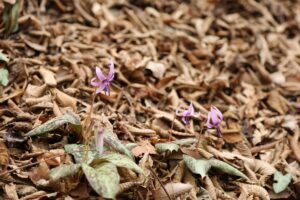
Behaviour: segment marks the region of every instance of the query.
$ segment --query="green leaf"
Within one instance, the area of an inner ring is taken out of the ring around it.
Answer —
[[[8,80],[8,70],[1,68],[0,71],[0,84],[4,86],[8,86],[7,85],[9,81]]]
[[[273,185],[273,189],[275,193],[279,193],[285,190],[288,186],[291,181],[292,177],[291,174],[287,173],[289,174],[283,175],[281,172],[277,171],[274,174],[273,181],[274,181]]]
[[[201,175],[202,178],[206,176],[207,173],[211,166],[208,160],[202,159],[197,159],[197,160],[192,157],[187,155],[183,155],[183,159],[186,165],[193,173]]]
[[[82,164],[82,168],[85,175],[90,185],[94,190],[96,192],[101,196],[105,198],[115,199],[115,197],[119,190],[119,187],[120,177],[117,170],[116,166],[110,163],[105,162],[103,163],[102,163],[98,166],[95,169],[85,164]]]
[[[56,129],[63,125],[68,123],[74,127],[75,127],[79,130],[77,131],[81,130],[80,119],[77,115],[71,112],[67,112],[67,113],[61,116],[54,118],[39,126],[29,132],[24,135],[29,136],[33,136],[42,134]]]
[[[73,155],[76,163],[80,163],[83,162],[83,159],[85,155],[84,152],[87,150],[84,145],[76,144],[68,144],[64,146],[66,152]],[[87,159],[86,163],[89,164],[92,162],[97,155],[98,154],[97,151],[88,151],[87,154]]]
[[[238,176],[243,178],[248,179],[248,177],[240,171],[234,167],[230,165],[225,162],[219,160],[213,159],[212,159],[208,160],[208,161],[212,167],[218,169],[223,172],[228,174]]]
[[[159,152],[163,152],[170,151],[170,152],[174,151],[178,151],[179,149],[179,145],[172,143],[157,143],[155,146],[155,147]]]
[[[195,138],[189,138],[185,139],[182,139],[171,142],[178,145],[190,145],[194,143],[197,143],[198,140]]]
[[[81,164],[64,164],[62,165],[61,165],[52,169],[51,169],[50,173],[50,177],[55,181],[63,177],[64,177],[75,174],[76,173],[80,170]]]
[[[105,154],[96,159],[95,162],[98,162],[107,161],[114,164],[115,165],[119,167],[124,167],[132,170],[138,173],[143,173],[143,170],[131,159],[127,156],[117,153],[107,153],[109,154]]]
[[[110,147],[111,147],[117,151],[126,155],[132,159],[134,160],[134,156],[130,150],[119,140],[116,136],[107,129],[106,128],[103,130],[104,138],[104,142],[110,145]]]
[[[7,56],[8,55],[6,55],[1,52],[0,53],[0,61],[3,61],[7,63],[9,62],[9,60]]]

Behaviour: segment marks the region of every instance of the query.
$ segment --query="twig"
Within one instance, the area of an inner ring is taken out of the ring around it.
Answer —
[[[151,167],[149,168],[152,173],[158,181],[160,185],[161,185],[169,200],[173,200],[172,199],[166,189],[162,183],[159,178]]]
[[[263,150],[267,150],[272,148],[281,141],[276,141],[266,144],[258,146],[256,146],[252,148],[251,149],[251,153],[257,153]]]

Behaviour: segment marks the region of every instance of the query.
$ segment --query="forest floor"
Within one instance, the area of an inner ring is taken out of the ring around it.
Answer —
[[[170,0],[166,1],[152,0],[53,0],[5,0],[0,2],[0,39],[0,199],[24,200],[35,199],[60,199],[64,200],[113,198],[120,199],[196,199],[203,200],[228,199],[238,200],[300,199],[300,128],[300,2],[295,0],[184,0]],[[96,76],[96,65],[103,73],[107,84],[106,91],[96,92],[90,81]],[[186,115],[187,121],[182,120],[182,114]]]

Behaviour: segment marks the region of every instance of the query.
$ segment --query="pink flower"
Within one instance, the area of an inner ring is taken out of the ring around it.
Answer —
[[[221,137],[221,132],[220,125],[223,119],[223,116],[220,110],[214,106],[211,106],[210,112],[208,114],[206,125],[209,128],[216,128],[217,130],[218,137]]]
[[[111,61],[109,67],[109,72],[107,76],[103,75],[102,71],[101,70],[97,65],[96,70],[96,72],[97,78],[93,78],[91,81],[91,85],[95,87],[98,87],[96,91],[96,94],[100,93],[101,91],[105,91],[105,95],[107,91],[110,96],[110,91],[109,86],[111,81],[113,80],[115,71],[114,68],[114,64],[112,60]],[[95,80],[98,79],[98,81]]]
[[[182,118],[182,122],[183,121],[186,126],[187,124],[188,126],[190,117],[194,115],[194,108],[192,102],[191,102],[188,109],[180,113],[179,111],[180,107],[179,106],[176,110],[176,115]]]

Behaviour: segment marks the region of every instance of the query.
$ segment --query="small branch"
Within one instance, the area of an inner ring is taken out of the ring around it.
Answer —
[[[160,185],[161,185],[169,200],[173,200],[172,199],[164,186],[157,175],[156,174],[154,170],[150,167],[151,168],[149,168],[152,173],[158,181]]]

